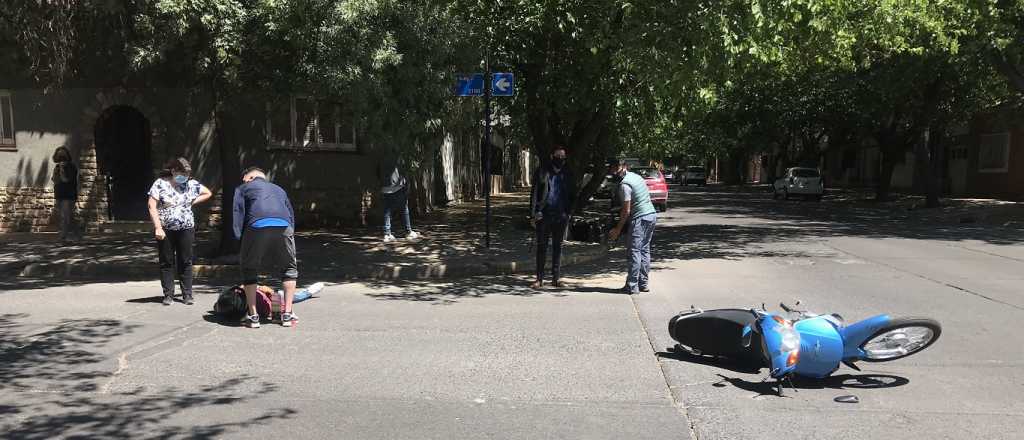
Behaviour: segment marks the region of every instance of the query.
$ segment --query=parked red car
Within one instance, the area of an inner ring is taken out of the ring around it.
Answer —
[[[668,186],[665,178],[661,171],[656,168],[650,167],[638,167],[629,169],[644,178],[650,193],[651,200],[657,210],[663,212],[667,210],[668,192]]]

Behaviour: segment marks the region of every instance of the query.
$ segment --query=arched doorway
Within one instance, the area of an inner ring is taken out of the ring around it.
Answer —
[[[111,220],[144,220],[148,218],[147,199],[146,195],[153,178],[153,165],[151,161],[152,140],[150,124],[141,112],[132,107],[120,105],[108,108],[97,119],[94,132],[99,171],[105,178],[108,191],[108,208]]]

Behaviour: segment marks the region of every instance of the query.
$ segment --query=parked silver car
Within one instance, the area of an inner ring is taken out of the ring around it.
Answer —
[[[777,199],[779,198],[788,199],[794,195],[801,195],[805,197],[812,197],[817,200],[821,200],[824,192],[824,181],[819,171],[814,168],[793,167],[786,170],[785,174],[774,182],[773,187],[773,198]]]
[[[679,180],[681,184],[685,186],[691,183],[702,186],[706,185],[707,181],[707,176],[705,168],[701,166],[689,166],[684,169],[686,170],[679,174]]]

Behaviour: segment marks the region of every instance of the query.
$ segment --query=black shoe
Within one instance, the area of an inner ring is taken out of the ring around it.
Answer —
[[[642,292],[650,292],[650,290],[648,286],[641,286],[640,288],[639,286],[639,291]]]
[[[186,295],[183,297],[183,301],[185,305],[193,305],[194,303],[194,299],[192,295]]]
[[[633,290],[627,285],[626,285],[621,288],[622,293],[631,295],[639,293],[639,291]]]
[[[164,297],[162,303],[165,306],[170,306],[173,302],[173,297],[169,295],[165,296]]]

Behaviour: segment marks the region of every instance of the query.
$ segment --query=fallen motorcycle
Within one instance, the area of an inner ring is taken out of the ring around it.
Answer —
[[[705,311],[691,307],[689,311],[682,312],[670,319],[668,327],[671,337],[679,343],[675,348],[699,356],[715,356],[750,362],[762,367],[768,367],[770,377],[776,380],[778,394],[782,395],[783,382],[795,375],[814,378],[826,378],[837,370],[841,363],[857,371],[856,361],[885,362],[906,357],[923,350],[933,344],[941,334],[941,326],[937,321],[927,318],[893,318],[887,315],[878,315],[847,325],[839,314],[818,315],[780,303],[787,316],[756,309],[718,309]]]

